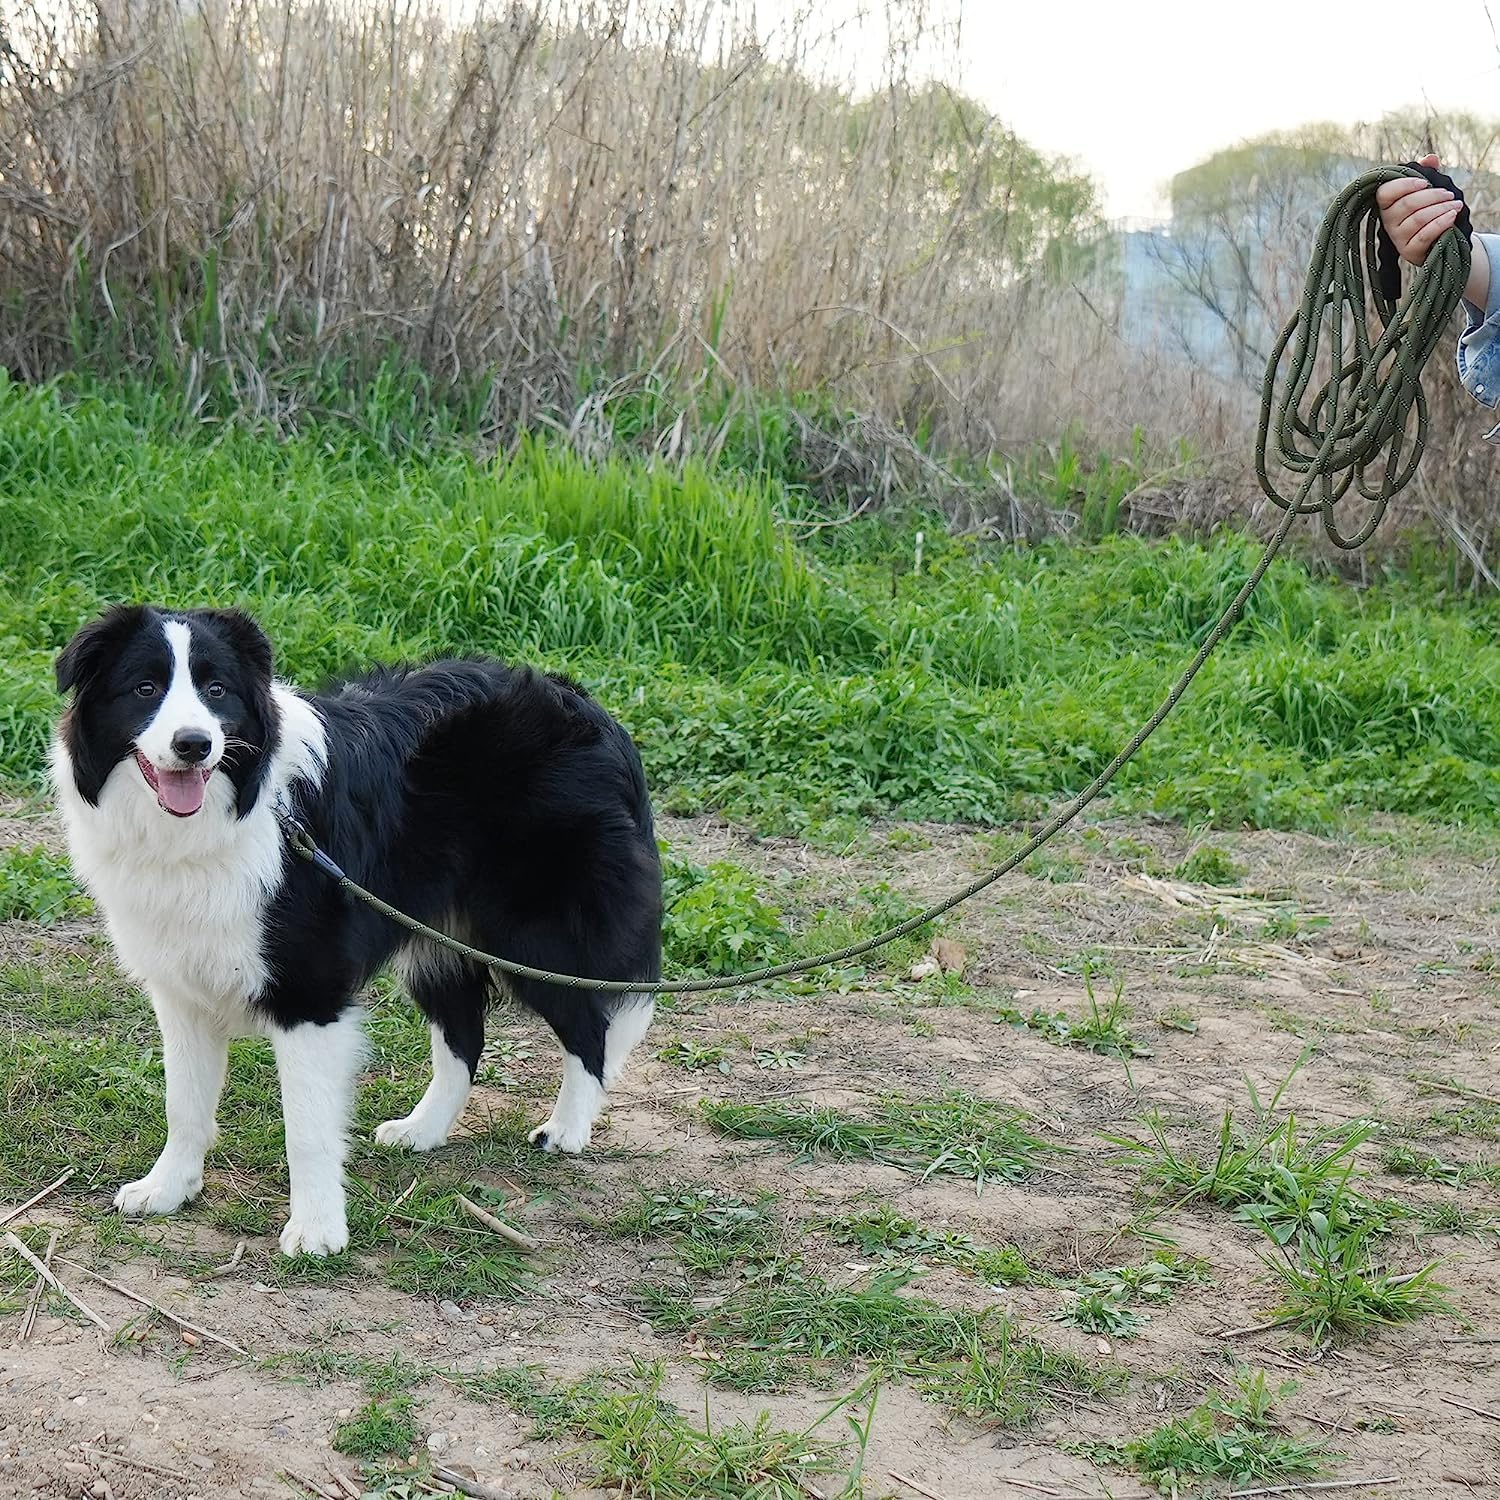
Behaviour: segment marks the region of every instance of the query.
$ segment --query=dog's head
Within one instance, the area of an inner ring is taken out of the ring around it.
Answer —
[[[234,811],[241,818],[255,802],[277,735],[277,718],[272,699],[272,646],[255,621],[239,611],[199,610],[176,613],[133,604],[113,608],[78,632],[55,663],[59,690],[74,695],[59,732],[78,791],[89,804],[96,804],[106,781],[121,762],[134,761],[131,777],[165,812],[181,819],[202,810],[209,778],[221,769],[235,786]]]

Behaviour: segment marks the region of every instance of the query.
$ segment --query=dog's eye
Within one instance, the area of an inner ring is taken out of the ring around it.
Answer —
[[[206,696],[212,699],[222,698],[226,690],[222,683],[215,681],[209,683],[205,690]]]
[[[143,698],[149,698],[154,697],[157,691],[157,686],[155,682],[149,680],[145,680],[138,683],[134,689],[135,694]]]

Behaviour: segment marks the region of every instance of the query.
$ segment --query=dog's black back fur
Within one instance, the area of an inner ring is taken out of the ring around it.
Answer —
[[[533,966],[599,978],[653,980],[660,975],[661,874],[644,774],[630,736],[600,707],[568,680],[484,659],[379,670],[312,698],[327,730],[328,766],[319,786],[295,782],[292,811],[353,879],[419,919],[474,946]],[[261,1002],[281,1025],[334,1018],[347,1000],[410,937],[404,930],[343,893],[324,873],[293,859],[267,918],[267,941],[275,980]],[[415,998],[473,1073],[482,1047],[484,1005],[495,989],[487,970],[429,943],[406,971]],[[596,1078],[602,1073],[609,998],[524,979],[507,979],[504,988],[541,1014]]]

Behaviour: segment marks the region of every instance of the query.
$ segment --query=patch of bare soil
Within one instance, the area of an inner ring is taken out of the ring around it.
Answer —
[[[947,995],[897,974],[868,979],[858,992],[697,999],[660,1012],[591,1155],[519,1213],[544,1246],[541,1291],[522,1302],[444,1303],[366,1280],[278,1286],[272,1238],[252,1239],[230,1273],[196,1281],[115,1249],[104,1272],[153,1302],[240,1345],[249,1358],[152,1321],[143,1341],[110,1341],[49,1299],[24,1343],[19,1313],[0,1317],[0,1496],[256,1500],[272,1494],[337,1494],[358,1467],[329,1444],[336,1425],[368,1398],[356,1379],[315,1382],[279,1360],[317,1348],[379,1360],[395,1353],[447,1372],[530,1364],[555,1381],[624,1367],[633,1356],[667,1363],[666,1395],[717,1424],[769,1408],[786,1428],[807,1426],[864,1373],[851,1367],[830,1391],[748,1396],[702,1384],[709,1354],[690,1339],[654,1331],[639,1307],[642,1284],[683,1278],[669,1245],[611,1237],[601,1226],[646,1188],[671,1193],[690,1183],[779,1196],[784,1248],[836,1282],[858,1282],[871,1264],[808,1225],[843,1204],[882,1202],[922,1225],[1020,1249],[1032,1266],[1063,1279],[1146,1254],[1141,1175],[1104,1137],[1144,1134],[1139,1121],[1153,1109],[1182,1146],[1210,1152],[1224,1109],[1247,1110],[1247,1081],[1267,1101],[1307,1053],[1282,1102],[1312,1127],[1375,1117],[1386,1129],[1360,1151],[1369,1191],[1448,1210],[1463,1232],[1411,1231],[1389,1243],[1391,1263],[1410,1269],[1437,1255],[1459,1317],[1437,1316],[1318,1352],[1282,1328],[1256,1330],[1277,1298],[1260,1257],[1268,1242],[1220,1208],[1166,1205],[1150,1227],[1209,1264],[1209,1284],[1183,1287],[1132,1340],[1103,1339],[1052,1320],[1067,1295],[1049,1285],[991,1288],[935,1267],[919,1293],[958,1306],[1000,1301],[1043,1343],[1128,1375],[1119,1396],[1059,1400],[1029,1428],[999,1431],[952,1416],[898,1380],[882,1388],[863,1472],[870,1496],[988,1497],[1141,1495],[1138,1479],[1100,1470],[1062,1445],[1129,1437],[1193,1408],[1239,1360],[1299,1383],[1286,1405],[1289,1429],[1339,1450],[1331,1479],[1381,1481],[1334,1491],[1341,1496],[1462,1496],[1500,1491],[1500,1274],[1493,1181],[1450,1186],[1389,1175],[1380,1164],[1387,1145],[1402,1141],[1461,1166],[1494,1164],[1500,1111],[1468,1096],[1496,1097],[1500,878],[1495,841],[1387,822],[1338,840],[1270,833],[1213,838],[1244,870],[1229,889],[1175,876],[1194,843],[1182,830],[1107,822],[1061,844],[1044,880],[1020,874],[961,910],[943,931],[962,946],[973,995]],[[985,1186],[873,1164],[815,1159],[717,1133],[699,1112],[700,1099],[807,1102],[862,1113],[890,1094],[932,1097],[952,1087],[1024,1109],[1040,1133],[1077,1151],[1021,1183]],[[941,826],[886,827],[846,855],[752,837],[713,821],[667,820],[663,832],[679,854],[745,864],[794,916],[884,880],[917,902],[962,883],[993,858],[994,837]],[[529,1419],[501,1403],[478,1405],[436,1377],[418,1388],[418,1419],[450,1467],[518,1497],[584,1493],[589,1464],[569,1443],[533,1441]],[[1126,1061],[1059,1044],[997,1015],[997,1005],[1082,1016],[1088,961],[1119,977],[1132,1034],[1151,1054]],[[109,1204],[104,1189],[67,1187],[20,1221],[61,1226],[84,1263]],[[532,1046],[514,1066],[518,1088],[541,1102],[553,1084],[551,1052],[525,1018],[500,1017],[496,1031]],[[189,1218],[146,1230],[161,1245],[228,1257],[236,1242]],[[687,1071],[656,1056],[671,1039],[724,1048],[726,1067]],[[143,1309],[75,1275],[67,1280],[117,1329]],[[18,814],[0,821],[0,839],[53,840],[48,825]],[[478,1090],[467,1123],[480,1130],[496,1095]],[[5,942],[44,950],[53,937],[19,928]],[[233,1158],[233,1121],[225,1121],[219,1158]]]

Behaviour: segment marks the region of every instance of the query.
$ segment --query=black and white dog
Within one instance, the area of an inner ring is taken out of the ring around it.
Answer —
[[[431,1027],[433,1080],[411,1114],[378,1127],[377,1141],[424,1151],[442,1145],[465,1105],[480,1055],[492,972],[389,923],[288,851],[277,814],[290,812],[354,880],[427,923],[478,947],[540,968],[601,978],[649,981],[660,975],[661,876],[642,764],[626,732],[572,682],[487,660],[455,660],[380,670],[308,696],[273,679],[271,644],[254,621],[240,612],[119,606],[79,632],[57,659],[58,688],[74,695],[53,740],[53,773],[75,867],[100,904],[122,964],[150,993],[165,1046],[167,1142],[149,1175],[120,1189],[114,1202],[125,1213],[170,1213],[200,1191],[232,1035],[269,1035],[278,1062],[290,1178],[290,1215],[280,1240],[285,1253],[335,1254],[347,1244],[343,1167],[363,1032],[356,994],[391,958]],[[551,1116],[531,1137],[544,1150],[582,1151],[606,1096],[653,1016],[649,996],[604,997],[517,978],[504,987],[551,1024],[564,1050],[562,1085]]]

